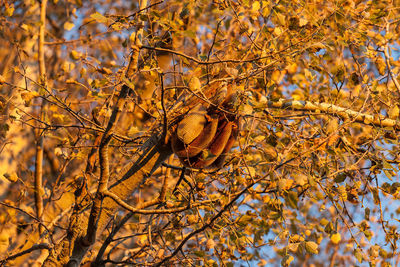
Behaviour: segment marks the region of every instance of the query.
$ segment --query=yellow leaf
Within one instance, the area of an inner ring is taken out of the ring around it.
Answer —
[[[128,136],[131,136],[137,134],[139,131],[138,127],[134,126],[132,126],[128,131]]]
[[[10,17],[12,16],[15,9],[14,10],[14,5],[10,5],[5,9],[4,14],[6,17]]]
[[[376,67],[380,75],[385,75],[386,71],[386,64],[384,60],[382,59],[384,58],[378,57],[375,62]]]
[[[206,243],[206,249],[209,250],[214,248],[215,244],[214,240],[212,239],[208,239]]]
[[[80,71],[80,76],[82,77],[86,75],[87,71],[85,68],[82,68]]]
[[[256,174],[256,172],[254,168],[252,167],[248,167],[248,169],[250,176],[254,177]]]
[[[52,117],[54,121],[54,122],[59,123],[63,123],[65,121],[66,117],[65,115],[58,113],[54,113],[53,115],[52,113]]]
[[[196,215],[188,215],[187,217],[187,221],[189,224],[193,224],[197,222],[197,218]]]
[[[323,43],[319,42],[312,44],[309,49],[313,52],[316,52],[322,49],[325,49],[326,47]]]
[[[394,36],[395,35],[391,32],[387,32],[385,35],[385,39],[387,40],[391,40]]]
[[[19,179],[16,173],[14,172],[10,174],[8,173],[4,173],[3,175],[8,181],[13,182],[19,181],[17,180]]]
[[[41,196],[45,195],[45,191],[43,187],[39,187],[41,188],[38,188],[38,191]]]
[[[106,67],[103,67],[97,70],[100,72],[100,73],[109,75],[113,73],[112,70]]]
[[[29,106],[30,105],[33,98],[38,96],[38,93],[34,91],[33,92],[27,91],[29,92],[25,92],[21,93],[21,97],[24,101],[25,102],[25,106]]]
[[[294,175],[294,180],[296,183],[297,184],[301,186],[302,186],[307,183],[308,179],[306,175],[300,174],[295,176]]]
[[[76,60],[78,60],[82,55],[81,53],[75,50],[72,50],[70,53],[70,55],[71,59]]]
[[[365,116],[363,122],[366,124],[370,124],[372,121],[370,117]]]
[[[0,243],[8,243],[9,237],[9,235],[4,231],[2,231],[0,235]]]
[[[330,238],[332,242],[332,243],[337,244],[341,241],[341,237],[340,233],[334,233],[336,234],[332,234]]]
[[[361,84],[356,85],[353,89],[353,93],[352,91],[353,96],[357,97],[359,94],[361,90],[362,89]]]
[[[279,70],[275,70],[275,72],[274,70],[271,76],[271,80],[275,82],[275,83],[279,83],[280,82],[281,72]]]
[[[290,264],[294,259],[294,257],[290,255],[285,255],[282,260],[281,262],[281,266],[285,267],[290,265]]]
[[[294,182],[294,180],[288,179],[283,178],[278,181],[278,186],[279,190],[287,190],[291,188]]]
[[[162,258],[164,256],[165,252],[165,250],[163,249],[159,249],[157,253],[157,257],[160,258]]]
[[[262,14],[265,18],[266,17],[270,14],[271,10],[269,6],[268,7],[268,3],[267,1],[263,1],[263,7]]]
[[[326,127],[326,130],[328,134],[330,134],[337,131],[339,124],[338,126],[338,122],[336,118],[331,118],[328,123]]]
[[[103,23],[107,23],[108,19],[101,14],[97,12],[96,12],[92,14],[91,13],[90,17],[98,22]]]
[[[315,78],[314,77],[311,72],[307,69],[304,69],[304,73],[307,80],[311,81]]]
[[[297,251],[300,244],[301,243],[288,243],[290,244],[286,247],[292,252],[296,252]]]
[[[399,113],[400,109],[399,109],[398,105],[395,105],[389,109],[388,114],[391,119],[397,119],[399,117]]]
[[[14,66],[13,70],[14,70],[15,73],[21,73],[21,72],[18,66]]]
[[[270,196],[266,194],[266,196],[265,194],[262,198],[262,201],[265,203],[269,203],[271,201],[271,197]]]
[[[27,31],[29,31],[29,29],[30,27],[26,24],[25,23],[21,25],[21,28]]]
[[[200,90],[201,88],[201,84],[200,80],[196,77],[192,77],[190,80],[188,85],[191,91],[196,92]]]
[[[304,100],[305,98],[305,97],[302,90],[298,89],[294,90],[292,94],[292,98],[295,100]]]
[[[138,244],[144,245],[148,242],[146,242],[148,238],[147,239],[147,235],[140,235],[138,238]]]
[[[299,26],[301,27],[307,24],[308,22],[308,20],[304,18],[300,18],[299,21]]]
[[[247,154],[246,156],[245,154],[245,159],[246,161],[250,161],[254,160],[254,156],[251,154]]]
[[[322,226],[326,226],[329,222],[326,218],[322,218],[320,221],[320,223]]]
[[[72,23],[68,21],[66,22],[65,22],[63,27],[64,27],[65,30],[69,31],[76,26]]]
[[[305,248],[308,253],[317,254],[318,254],[318,244],[312,241],[309,241],[305,242]]]
[[[62,149],[60,147],[56,147],[54,150],[55,155],[57,156],[62,155]]]
[[[278,36],[282,34],[283,32],[282,28],[280,27],[275,27],[274,30],[274,34]]]
[[[286,67],[287,72],[290,74],[294,74],[297,70],[298,67],[297,63],[293,63],[289,65]]]
[[[261,142],[265,139],[265,136],[261,135],[258,136],[254,138],[254,142],[258,142],[256,143]]]
[[[287,20],[286,16],[284,15],[280,12],[276,12],[275,14],[278,19],[280,25],[285,25]]]
[[[65,72],[69,72],[71,71],[75,68],[75,64],[71,62],[65,62],[61,65],[61,69]]]
[[[257,12],[260,8],[260,2],[259,1],[255,1],[254,3],[253,1],[252,7],[252,11]]]
[[[6,81],[4,77],[5,76],[0,75],[0,85],[5,83]]]
[[[242,114],[245,115],[251,115],[253,112],[253,108],[249,105],[243,105],[240,107],[242,110]]]

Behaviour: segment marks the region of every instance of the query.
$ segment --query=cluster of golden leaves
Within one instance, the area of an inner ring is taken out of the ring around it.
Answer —
[[[30,127],[45,131],[44,200],[50,206],[76,190],[77,181],[82,179],[87,160],[98,136],[103,132],[127,63],[131,32],[139,27],[137,20],[144,21],[140,66],[110,148],[112,172],[117,174],[131,159],[145,139],[163,124],[164,110],[171,122],[179,112],[175,105],[187,96],[192,96],[200,85],[206,88],[222,80],[236,83],[241,96],[238,111],[242,125],[224,168],[218,171],[181,173],[179,158],[171,159],[170,188],[182,176],[185,181],[167,195],[167,206],[184,206],[194,202],[203,205],[177,214],[135,215],[118,236],[122,241],[109,254],[110,258],[137,264],[161,261],[176,249],[182,250],[171,261],[177,264],[231,265],[244,262],[266,264],[281,262],[282,266],[293,264],[326,265],[327,259],[341,266],[365,262],[384,266],[399,260],[397,218],[399,211],[390,203],[399,199],[398,172],[399,156],[398,131],[365,125],[327,113],[268,108],[268,102],[283,99],[329,103],[370,115],[383,115],[398,121],[400,92],[398,77],[400,70],[398,51],[400,35],[399,16],[399,1],[325,0],[236,1],[232,0],[206,1],[152,1],[149,9],[136,13],[139,3],[128,1],[60,1],[50,1],[46,40],[48,88],[44,90],[36,81],[37,2],[11,2],[1,8],[0,60],[5,65],[0,67],[0,110],[1,164],[6,169],[2,195],[8,200],[1,216],[0,251],[5,252],[20,246],[31,232],[30,225],[38,223],[30,216],[33,212],[32,172],[35,138]],[[157,193],[165,170],[154,174],[130,201],[149,199]],[[179,247],[186,234],[203,228],[212,219],[212,224]],[[43,120],[39,120],[38,110],[42,98],[49,103]],[[50,222],[67,207],[53,209],[46,223]],[[214,130],[212,113],[202,129]],[[68,220],[66,216],[57,221],[58,229],[66,228]],[[162,45],[167,31],[171,36],[172,44]],[[96,185],[96,169],[93,179],[88,180],[89,189]],[[170,51],[155,51],[146,47],[159,47]],[[239,200],[227,206],[239,194]],[[225,213],[214,219],[225,208]]]

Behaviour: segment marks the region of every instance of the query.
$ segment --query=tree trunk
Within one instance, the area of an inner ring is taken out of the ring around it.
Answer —
[[[141,148],[142,154],[120,172],[124,174],[120,177],[114,175],[115,179],[111,183],[109,187],[109,191],[115,194],[123,200],[127,199],[147,178],[151,176],[154,172],[172,153],[169,144],[165,144],[164,140],[158,134],[154,134]],[[76,237],[68,235],[57,244],[55,248],[46,260],[43,266],[58,266],[68,264],[68,266],[78,266],[92,244],[87,244],[84,239],[88,225],[88,216],[83,215],[80,222],[75,223],[78,229]],[[111,217],[114,215],[119,205],[109,197],[103,199],[101,213],[97,222],[97,233],[101,233]],[[69,250],[72,251],[72,256],[70,256]]]

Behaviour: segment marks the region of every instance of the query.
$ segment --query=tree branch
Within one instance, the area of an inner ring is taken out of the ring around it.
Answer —
[[[400,85],[396,77],[395,77],[391,68],[390,59],[389,42],[387,39],[383,50],[384,51],[385,61],[389,74],[392,79],[395,86],[398,92],[400,93]],[[391,23],[387,22],[386,27],[386,32],[389,32],[390,30],[390,24]]]
[[[189,240],[196,235],[202,232],[208,228],[212,226],[215,221],[222,216],[222,214],[228,210],[236,201],[252,187],[261,180],[265,178],[263,177],[262,177],[250,183],[241,191],[235,196],[233,197],[231,201],[222,208],[215,216],[211,218],[209,222],[203,225],[203,226],[187,235],[186,236],[181,242],[175,250],[168,256],[158,263],[157,263],[153,266],[163,266],[163,264],[165,264],[179,252],[186,243]]]
[[[200,206],[204,203],[197,203],[190,205],[182,207],[178,207],[167,209],[156,209],[152,210],[138,209],[134,207],[131,206],[120,198],[115,194],[109,191],[103,192],[103,193],[105,197],[106,196],[112,199],[119,205],[127,210],[133,212],[131,213],[146,214],[163,214],[176,213],[180,212],[196,207]]]
[[[41,219],[43,212],[43,200],[42,195],[44,191],[43,188],[43,149],[44,133],[41,133],[38,129],[37,134],[36,146],[35,169],[34,192],[37,218]],[[44,53],[44,40],[46,21],[46,14],[47,0],[42,0],[40,6],[40,24],[39,28],[38,49],[39,78],[39,83],[45,87],[47,86]],[[46,101],[42,100],[42,104],[40,108],[40,116],[43,121],[45,102]],[[40,236],[43,233],[44,229],[40,223],[39,225],[39,232]]]
[[[46,14],[47,0],[42,0],[40,4],[40,24],[39,28],[38,49],[38,55],[39,71],[40,79],[44,81],[46,74],[45,64],[44,55],[44,40],[46,21]]]
[[[382,115],[372,115],[363,113],[328,103],[322,103],[306,101],[288,100],[281,99],[277,101],[268,101],[267,106],[271,108],[288,110],[305,111],[318,111],[322,113],[326,113],[333,114],[345,120],[350,120],[364,124],[379,127],[388,127],[392,128],[396,130],[400,130],[400,122],[386,117]]]
[[[271,58],[271,55],[257,57],[255,58],[240,60],[230,59],[222,60],[208,61],[203,61],[183,53],[173,50],[164,48],[156,47],[145,45],[141,45],[140,48],[161,52],[174,54],[176,55],[187,59],[201,65],[210,65],[214,64],[231,63],[247,63],[252,62],[263,59]]]

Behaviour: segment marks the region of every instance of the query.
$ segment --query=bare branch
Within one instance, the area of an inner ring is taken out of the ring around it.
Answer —
[[[6,206],[6,207],[14,209],[19,211],[23,213],[39,223],[39,225],[45,229],[46,229],[48,233],[49,231],[49,229],[43,224],[41,220],[33,215],[22,209],[18,207],[2,202],[0,202],[0,205]]]

